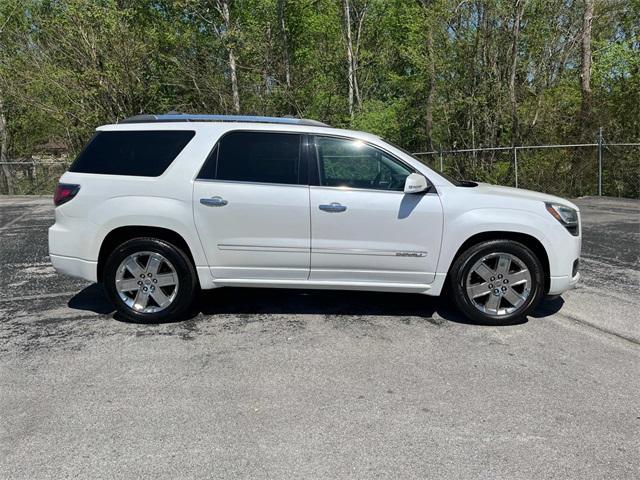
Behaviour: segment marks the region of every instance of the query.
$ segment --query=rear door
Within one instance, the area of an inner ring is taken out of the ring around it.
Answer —
[[[213,275],[215,279],[251,279],[304,280],[308,279],[310,259],[310,224],[309,201],[304,135],[295,133],[234,131],[224,135],[211,153],[194,184],[193,207],[196,226]]]
[[[440,200],[437,193],[404,194],[403,190],[406,177],[415,170],[376,146],[348,138],[317,136],[314,139],[315,163],[311,170],[315,178],[310,188],[312,235],[311,270],[310,279],[319,281],[427,284],[434,280],[442,235],[443,215]]]

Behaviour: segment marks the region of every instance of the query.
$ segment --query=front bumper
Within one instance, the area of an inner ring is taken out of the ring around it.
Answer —
[[[566,291],[574,288],[580,279],[580,273],[576,271],[576,275],[572,277],[570,276],[550,277],[550,279],[548,295],[557,295],[561,294]]]
[[[580,279],[579,267],[581,251],[581,235],[577,236],[567,236],[565,231],[561,233],[565,234],[553,243],[557,249],[554,256],[555,260],[550,266],[551,272],[549,280],[549,289],[547,293],[550,295],[558,295],[570,289],[574,288]]]

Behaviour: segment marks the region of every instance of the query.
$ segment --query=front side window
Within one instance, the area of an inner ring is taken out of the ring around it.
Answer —
[[[262,132],[232,132],[223,136],[216,148],[209,157],[199,175],[199,179],[210,179],[264,183],[291,184],[298,184],[299,180],[301,141],[301,135],[297,134]]]
[[[397,191],[403,191],[406,178],[412,171],[405,166],[384,152],[361,141],[357,140],[328,137],[316,137],[315,141],[317,152],[320,181],[320,185],[325,186]]]
[[[70,167],[71,172],[101,174],[156,177],[162,174],[194,136],[195,131],[179,130],[175,131],[161,130],[154,131],[99,131],[92,139]]]

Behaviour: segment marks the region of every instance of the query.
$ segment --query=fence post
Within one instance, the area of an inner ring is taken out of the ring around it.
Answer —
[[[598,196],[602,196],[602,171],[603,149],[603,128],[600,126],[598,134]]]
[[[443,163],[442,150],[441,150],[439,155],[440,159],[440,172],[444,171],[443,170]]]
[[[518,163],[517,152],[517,148],[515,145],[513,148],[514,163],[515,181],[515,188],[518,188]]]

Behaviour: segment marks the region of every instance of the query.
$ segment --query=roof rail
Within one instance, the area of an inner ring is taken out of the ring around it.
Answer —
[[[171,112],[167,114],[160,114],[156,115],[150,114],[137,115],[122,120],[117,123],[147,123],[170,122],[237,122],[264,123],[311,126],[328,127],[329,125],[323,123],[315,120],[303,119],[288,117],[247,116],[235,115],[188,114]]]

